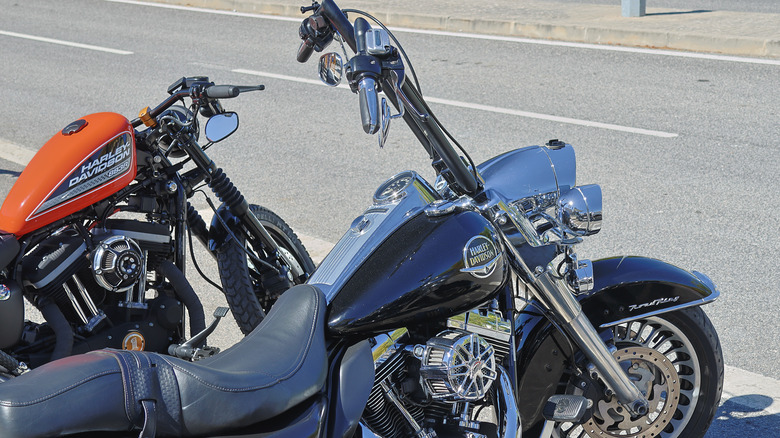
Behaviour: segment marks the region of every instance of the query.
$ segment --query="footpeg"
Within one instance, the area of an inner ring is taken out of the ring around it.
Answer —
[[[576,424],[580,424],[588,420],[592,414],[591,409],[593,405],[592,401],[582,396],[574,395],[554,395],[548,399],[542,414],[547,421],[562,422],[570,422]]]
[[[209,347],[204,345],[207,337],[215,330],[221,319],[226,316],[229,310],[227,307],[217,307],[213,315],[215,319],[208,327],[187,341],[181,344],[173,344],[169,346],[168,353],[173,356],[194,362],[203,358],[212,356],[219,353],[220,349],[215,347]]]

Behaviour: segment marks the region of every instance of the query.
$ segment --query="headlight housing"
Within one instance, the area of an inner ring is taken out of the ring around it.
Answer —
[[[599,232],[601,228],[602,216],[602,192],[600,186],[594,184],[575,187],[565,193],[558,199],[557,212],[557,218],[559,223],[563,228],[566,233],[577,236],[587,236],[595,234]]]

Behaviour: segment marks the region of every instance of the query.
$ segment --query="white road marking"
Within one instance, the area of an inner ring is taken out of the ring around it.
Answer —
[[[35,154],[35,151],[22,147],[10,142],[0,139],[0,158],[13,162],[25,167]]]
[[[430,102],[497,113],[550,121],[583,126],[626,132],[644,135],[666,138],[673,138],[679,135],[674,133],[637,128],[605,123],[544,114],[491,106],[450,100],[431,97],[425,99]]]
[[[130,55],[134,52],[110,48],[61,40],[50,38],[5,31],[0,30],[0,35],[2,35],[19,38],[48,43],[73,47],[122,55]]]
[[[711,60],[717,61],[747,63],[769,65],[780,65],[780,60],[722,55],[680,51],[596,44],[559,41],[518,37],[487,35],[462,32],[456,32],[395,27],[389,27],[392,31],[421,34],[452,37],[510,42],[575,48],[656,55]],[[299,18],[210,9],[130,0],[105,0],[111,2],[180,10],[221,15],[247,17],[280,21],[301,22],[304,15]]]
[[[514,37],[454,32],[405,28],[388,27],[394,31],[432,35],[510,42],[586,49],[644,54],[666,56],[733,62],[772,65],[780,65],[780,60],[722,55],[681,51],[620,46],[571,42]]]
[[[280,21],[287,21],[300,23],[305,16],[302,14],[300,18],[287,17],[272,15],[239,12],[233,11],[183,6],[170,4],[154,3],[131,0],[104,0],[109,2],[155,7],[167,9],[180,10],[194,12],[207,13],[219,15],[233,16],[266,19]]]
[[[425,97],[427,101],[433,103],[496,113],[556,122],[575,125],[597,128],[665,138],[671,138],[678,137],[679,134],[645,129],[564,117],[518,110],[479,104],[432,97]],[[266,72],[243,69],[235,69],[231,72],[270,78],[315,85],[326,85],[320,81]],[[337,88],[343,88],[350,89],[347,85],[342,84]]]

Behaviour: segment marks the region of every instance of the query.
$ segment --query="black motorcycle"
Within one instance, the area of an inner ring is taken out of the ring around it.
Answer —
[[[302,62],[337,38],[357,53],[345,64],[333,53],[320,59],[320,77],[329,84],[337,84],[343,71],[353,91],[359,94],[363,129],[385,141],[391,118],[402,117],[430,155],[439,176],[433,186],[411,170],[396,175],[376,189],[374,201],[354,223],[306,283],[284,293],[258,328],[228,351],[193,364],[161,355],[105,351],[53,363],[35,372],[46,385],[26,394],[22,376],[0,392],[1,431],[11,436],[43,412],[67,412],[53,419],[54,426],[35,423],[34,437],[53,432],[142,429],[142,435],[253,436],[519,437],[523,434],[547,437],[621,436],[638,437],[703,436],[713,418],[722,391],[723,361],[717,334],[700,306],[717,298],[717,289],[703,273],[690,273],[660,261],[639,257],[617,257],[593,261],[578,259],[573,247],[601,227],[601,191],[597,185],[576,186],[573,147],[560,141],[509,151],[477,166],[454,150],[452,140],[406,72],[412,69],[395,39],[381,24],[374,30],[363,17],[350,22],[343,11],[330,0],[303,9],[314,13],[301,24],[298,60]],[[77,413],[72,402],[87,394],[100,394],[100,400]]]

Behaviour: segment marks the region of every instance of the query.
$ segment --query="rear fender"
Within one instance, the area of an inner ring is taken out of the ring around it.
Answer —
[[[698,272],[691,273],[659,260],[640,257],[617,257],[593,261],[593,267],[595,284],[592,291],[577,297],[585,314],[598,331],[603,332],[610,327],[625,322],[708,303],[716,299],[719,293],[710,279]],[[542,418],[542,410],[547,399],[556,392],[559,383],[567,367],[566,358],[571,356],[573,345],[542,313],[540,303],[533,301],[519,313],[516,325],[518,338],[517,359],[519,409],[524,422],[524,431],[539,425]],[[612,333],[603,333],[606,337]]]

